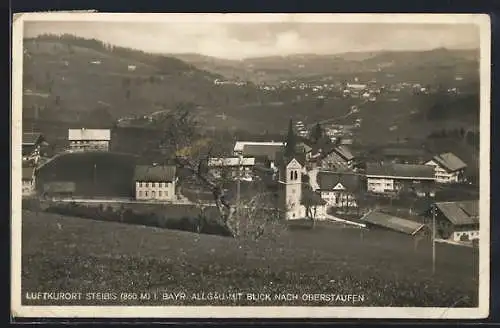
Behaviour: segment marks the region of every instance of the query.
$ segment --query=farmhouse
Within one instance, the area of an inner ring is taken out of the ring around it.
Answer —
[[[81,129],[69,129],[68,134],[69,147],[70,151],[108,151],[109,149],[110,137],[111,133],[109,129],[87,129],[83,128]]]
[[[316,174],[317,183],[320,188],[316,190],[329,207],[344,208],[356,208],[358,205],[356,196],[362,189],[361,177],[357,174],[349,173],[331,172],[321,171]]]
[[[167,201],[175,199],[176,170],[176,166],[159,166],[140,165],[135,168],[134,176],[135,186],[135,196],[137,200],[160,200]]]
[[[434,181],[434,172],[433,168],[427,165],[409,164],[397,164],[391,163],[387,164],[371,163],[367,163],[366,168],[367,191],[382,194],[387,193],[389,194],[421,187],[425,185],[429,187],[433,185]]]
[[[23,162],[33,162],[34,164],[38,163],[40,155],[40,151],[41,147],[45,142],[42,134],[33,132],[24,132],[22,138],[22,156]]]
[[[437,233],[439,237],[456,241],[466,241],[480,238],[479,237],[479,200],[473,200],[471,201],[439,202],[435,203],[433,207],[435,210],[436,217]]]
[[[22,168],[22,196],[28,196],[32,195],[35,191],[36,181],[35,171],[35,167],[29,166],[27,166]]]
[[[424,164],[434,167],[435,176],[436,182],[441,183],[456,183],[463,182],[465,178],[464,172],[467,166],[462,160],[452,153],[445,153],[438,155],[434,156],[431,160]]]
[[[360,220],[366,223],[368,227],[375,227],[394,231],[412,236],[419,234],[428,234],[429,230],[424,223],[414,221],[390,215],[379,211],[373,210],[364,215]]]
[[[339,145],[332,148],[329,152],[324,154],[322,161],[322,167],[327,168],[335,169],[344,168],[352,168],[353,166],[355,157],[353,155],[348,146],[344,145]]]
[[[230,157],[226,158],[209,158],[207,166],[210,173],[216,177],[221,178],[221,177],[232,178],[239,177],[247,179],[251,179],[251,174],[252,170],[255,165],[255,158],[251,157]]]
[[[308,162],[310,162],[324,168],[333,169],[341,169],[352,168],[355,158],[347,145],[341,145],[338,143],[332,143],[328,137],[324,137],[317,141],[312,147],[304,148]]]

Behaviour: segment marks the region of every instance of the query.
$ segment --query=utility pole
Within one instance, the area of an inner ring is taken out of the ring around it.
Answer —
[[[432,272],[434,275],[435,271],[436,253],[436,240],[435,242],[436,236],[436,209],[434,203],[431,208],[432,214]]]
[[[240,200],[241,181],[241,177],[242,161],[242,155],[239,155],[238,160],[239,160],[238,164],[237,183],[237,205],[236,210],[237,208],[237,214],[239,214]]]

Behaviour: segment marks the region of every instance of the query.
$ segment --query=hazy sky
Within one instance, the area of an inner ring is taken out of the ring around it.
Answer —
[[[251,57],[304,53],[331,54],[354,51],[399,50],[426,50],[440,47],[453,48],[479,48],[479,27],[471,24],[397,24],[337,23],[234,23],[208,22],[191,23],[179,22],[174,23],[86,22],[48,22],[26,22],[24,28],[25,37],[31,37],[45,33],[61,34],[68,33],[88,38],[95,38],[112,44],[139,49],[149,52],[164,53],[196,53],[223,58],[236,59]]]

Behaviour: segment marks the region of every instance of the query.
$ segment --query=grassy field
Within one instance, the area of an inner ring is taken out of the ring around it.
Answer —
[[[207,304],[190,298],[191,293],[227,292],[274,293],[295,293],[301,295],[308,293],[357,294],[364,296],[364,302],[356,304],[363,306],[425,306],[468,307],[477,306],[477,266],[473,264],[473,250],[468,248],[438,244],[436,274],[431,273],[431,250],[428,242],[421,241],[415,251],[412,238],[391,232],[375,230],[362,232],[358,229],[319,225],[313,230],[288,230],[275,238],[250,241],[116,223],[103,222],[24,211],[22,219],[22,292],[51,291],[66,292],[137,292],[170,293],[183,292],[188,296],[185,300],[157,300],[146,304],[163,305],[182,304],[186,305]],[[349,302],[305,302],[300,299],[292,302],[272,301],[272,305],[355,305]],[[270,302],[229,301],[213,301],[217,305],[270,305]],[[121,301],[82,301],[77,304],[125,304]],[[36,301],[23,300],[23,304],[41,304]],[[126,304],[145,304],[144,301],[133,301]],[[62,304],[55,301],[51,304]]]
[[[70,181],[75,182],[76,186],[75,196],[91,196],[128,197],[133,195],[133,179],[134,169],[137,162],[138,158],[132,155],[115,153],[91,152],[79,153],[64,154],[41,168],[38,172],[37,181],[37,190],[43,190],[43,185],[48,182],[61,181]]]

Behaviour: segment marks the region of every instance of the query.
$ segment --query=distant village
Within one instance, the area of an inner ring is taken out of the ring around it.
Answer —
[[[350,147],[352,141],[347,130],[330,126],[323,129],[318,125],[308,130],[301,121],[293,123],[290,119],[288,135],[284,140],[254,141],[239,140],[234,143],[233,153],[228,156],[207,158],[206,163],[210,175],[242,183],[255,183],[262,179],[263,174],[279,186],[279,200],[277,205],[284,214],[286,220],[296,220],[311,219],[319,221],[334,221],[365,227],[374,227],[391,230],[412,236],[430,233],[429,217],[434,217],[437,223],[437,238],[453,243],[469,243],[479,238],[479,220],[478,199],[458,201],[433,201],[437,190],[444,185],[467,185],[465,170],[468,166],[456,155],[450,152],[435,154],[408,154],[393,152],[388,149],[382,152],[380,161],[370,161],[356,157]],[[50,142],[40,133],[26,131],[23,135],[22,146],[23,165],[22,172],[22,193],[24,198],[42,197],[71,198],[76,190],[73,182],[51,182],[37,189],[37,171],[53,159],[43,157],[43,150]],[[132,182],[135,187],[133,201],[156,203],[174,203],[186,198],[179,194],[175,185],[179,183],[178,170],[174,165],[153,164],[136,166]],[[66,153],[110,152],[111,131],[107,129],[81,129],[68,129]],[[402,195],[415,199],[430,199],[428,208],[409,214],[390,213],[379,208],[377,200],[392,200]],[[370,204],[365,201],[367,197],[376,201]],[[351,85],[352,89],[364,89]]]

